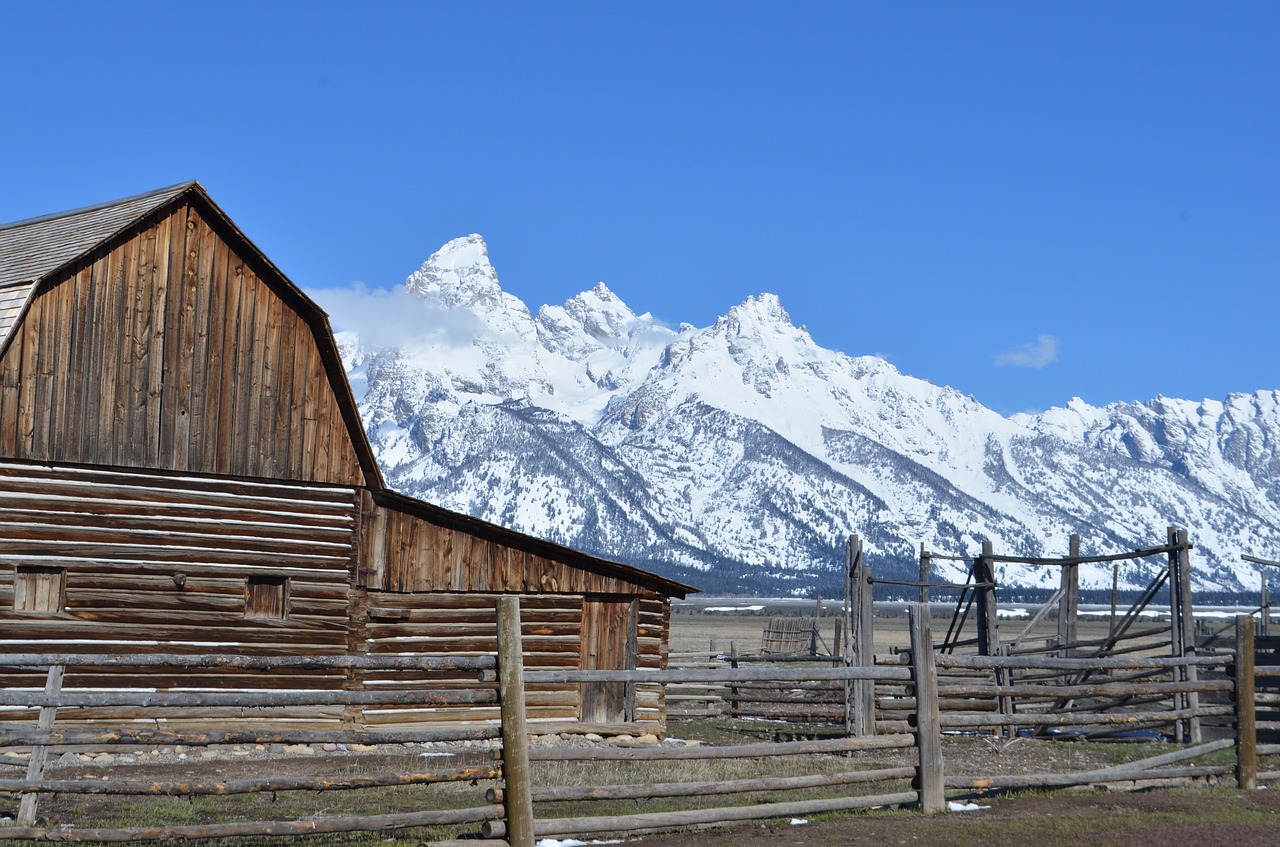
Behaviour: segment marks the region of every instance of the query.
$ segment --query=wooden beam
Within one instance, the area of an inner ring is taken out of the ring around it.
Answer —
[[[937,681],[932,644],[930,611],[926,604],[917,604],[911,611],[911,637],[915,691],[917,706],[915,718],[916,740],[919,756],[919,767],[914,786],[919,793],[918,801],[922,810],[928,814],[946,811],[944,792],[944,769],[941,742],[941,729],[937,691]]]
[[[1061,655],[1068,656],[1075,654],[1075,644],[1078,638],[1079,572],[1079,563],[1074,561],[1069,564],[1064,564],[1061,570],[1061,581],[1057,628],[1059,643],[1062,649]],[[1072,533],[1069,542],[1069,559],[1079,559],[1081,546],[1081,535]]]
[[[26,793],[21,796],[16,823],[18,827],[31,827],[35,824],[37,809],[38,793]],[[27,781],[37,781],[42,780],[49,750],[45,745],[33,748],[26,775]],[[65,668],[59,664],[49,667],[45,688],[46,695],[56,697],[61,690]],[[52,729],[56,716],[56,706],[46,706],[41,708],[37,724],[37,730],[46,731]]]
[[[1236,616],[1236,657],[1234,681],[1234,694],[1236,725],[1235,743],[1237,760],[1236,767],[1237,785],[1242,790],[1252,790],[1257,787],[1258,777],[1257,759],[1258,755],[1254,669],[1255,654],[1254,622],[1251,615]]]
[[[502,735],[503,774],[507,793],[505,826],[510,847],[533,847],[535,841],[531,791],[531,777],[527,730],[525,719],[525,696],[520,618],[520,600],[518,596],[505,595],[497,598],[497,634]]]

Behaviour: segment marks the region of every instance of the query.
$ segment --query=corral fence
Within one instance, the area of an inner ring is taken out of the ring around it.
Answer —
[[[909,649],[892,664],[813,667],[797,663],[744,663],[736,668],[713,667],[629,670],[523,670],[518,597],[499,599],[498,655],[452,660],[367,656],[293,657],[32,655],[0,658],[6,667],[45,668],[45,690],[4,690],[0,702],[6,708],[39,713],[34,721],[0,721],[0,746],[13,753],[28,750],[25,778],[0,780],[0,791],[19,797],[19,821],[0,831],[4,838],[70,841],[119,841],[389,830],[428,826],[473,827],[456,846],[488,843],[530,847],[537,838],[620,834],[875,807],[914,805],[927,813],[945,810],[945,791],[1023,786],[1075,785],[1109,781],[1234,775],[1242,787],[1257,782],[1257,756],[1280,751],[1256,746],[1252,618],[1239,620],[1239,656],[1089,659],[1087,667],[1066,666],[1056,657],[955,657],[935,653],[927,606],[913,608]],[[769,684],[781,691],[808,684],[870,685],[898,717],[875,734],[848,735],[837,720],[830,738],[723,745],[532,747],[523,703],[525,682],[738,686]],[[109,749],[113,746],[314,743],[377,744],[496,739],[502,746],[484,763],[419,772],[261,776],[231,782],[199,779],[199,762],[191,763],[191,778],[167,783],[140,779],[49,779],[44,772],[50,755],[77,748]],[[476,802],[453,808],[358,816],[315,814],[304,819],[107,828],[85,820],[37,823],[37,801],[48,794],[111,794],[142,798],[281,792],[332,792],[398,786],[436,786],[456,782],[476,783]],[[947,777],[941,746],[946,732],[1025,732],[1123,723],[1131,725],[1213,718],[1240,732],[1133,763],[1074,774],[987,774]],[[502,724],[460,729],[361,731],[288,729],[182,730],[139,728],[138,722],[59,728],[60,711],[121,706],[140,710],[230,703],[261,710],[321,702],[338,705],[492,702],[501,707]],[[474,672],[482,684],[466,688],[387,688],[374,691],[150,692],[63,689],[61,669],[99,662],[146,667],[165,661],[188,667],[402,669]],[[749,776],[741,779],[649,780],[630,776],[642,767],[733,760],[776,762],[781,756],[826,767],[786,776]],[[1122,687],[1130,698],[1198,694],[1175,714],[1087,710],[1088,701],[1109,685]],[[626,761],[629,783],[548,785],[538,770],[583,759],[591,763]],[[869,765],[831,770],[829,766],[863,751],[910,751],[903,766]],[[1014,666],[1053,675],[1053,683],[1000,683],[997,672]],[[618,801],[659,801],[684,807],[617,815]],[[1235,762],[1191,766],[1190,760],[1232,747]],[[1076,701],[1078,710],[1034,711],[1034,701]],[[1224,676],[1186,681],[1181,671],[1191,664]],[[560,814],[560,808],[583,809],[600,802],[611,803],[602,814]],[[1088,673],[1075,687],[1063,688],[1062,673]],[[972,677],[963,683],[948,677],[957,670]],[[1175,678],[1152,681],[1172,668]],[[947,700],[964,706],[942,711]]]
[[[35,723],[7,720],[0,723],[1,764],[25,768],[24,777],[0,779],[0,792],[20,797],[13,825],[0,828],[0,838],[106,842],[371,831],[484,822],[499,814],[477,790],[475,807],[364,816],[310,817],[306,819],[116,828],[80,821],[37,825],[39,800],[46,795],[113,795],[137,800],[242,795],[272,795],[279,792],[323,792],[501,779],[500,762],[427,771],[402,771],[353,775],[261,776],[232,781],[128,779],[49,779],[45,774],[52,754],[90,750],[97,753],[176,746],[197,751],[217,745],[410,744],[490,739],[499,735],[500,727],[377,731],[294,729],[272,724],[271,712],[309,706],[413,706],[497,702],[498,691],[467,689],[390,689],[369,691],[302,690],[280,691],[174,691],[69,689],[62,686],[67,669],[167,669],[171,670],[226,669],[272,672],[360,669],[386,671],[471,672],[475,678],[498,667],[495,657],[445,659],[361,656],[256,656],[141,654],[17,654],[0,656],[0,667],[20,670],[45,669],[44,690],[0,690],[0,706],[11,712],[38,711]],[[146,720],[130,715],[175,710],[225,708],[257,713],[258,719],[236,729],[162,729],[160,719]],[[64,728],[57,726],[58,715],[90,711],[103,716]],[[193,758],[189,768],[198,775],[201,763]]]

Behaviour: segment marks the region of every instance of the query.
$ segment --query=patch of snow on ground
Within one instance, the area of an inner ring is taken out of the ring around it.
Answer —
[[[585,847],[585,845],[600,844],[609,844],[622,843],[621,839],[609,840],[595,840],[587,842],[574,839],[568,839],[560,840],[547,838],[537,841],[535,847]]]
[[[765,607],[762,605],[751,605],[747,606],[728,606],[706,607],[701,611],[706,612],[729,612],[752,611],[762,611]]]
[[[809,823],[807,819],[795,818],[790,819],[790,825],[794,826],[805,825]]]
[[[981,810],[992,808],[987,805],[979,805],[975,803],[965,803],[954,801],[948,801],[948,810],[952,812],[959,812]]]

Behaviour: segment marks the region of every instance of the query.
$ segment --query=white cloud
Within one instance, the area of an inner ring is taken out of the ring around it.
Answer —
[[[407,346],[410,342],[424,343],[429,341],[442,346],[470,346],[476,337],[486,330],[475,316],[463,309],[449,310],[409,293],[402,287],[387,289],[370,288],[358,282],[345,288],[311,289],[306,292],[329,314],[334,331],[350,331],[355,333],[371,348]]]
[[[1058,359],[1058,340],[1053,336],[1043,333],[1038,335],[1035,342],[1029,343],[1001,352],[995,356],[994,363],[998,366],[1010,365],[1015,367],[1042,368]]]

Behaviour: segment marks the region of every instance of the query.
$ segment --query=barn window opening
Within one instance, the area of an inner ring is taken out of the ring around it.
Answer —
[[[15,573],[14,596],[14,611],[19,613],[36,614],[49,614],[63,612],[66,606],[66,573],[64,568],[29,566],[18,566]]]
[[[249,577],[246,586],[246,596],[245,617],[249,619],[266,620],[285,620],[288,616],[289,594],[289,579],[284,577]]]

